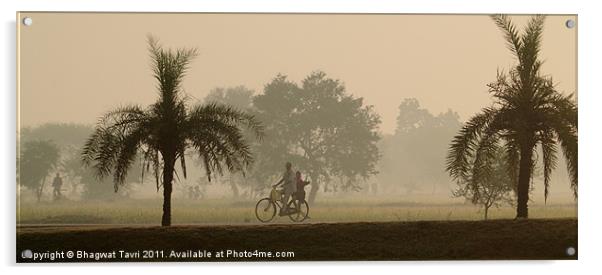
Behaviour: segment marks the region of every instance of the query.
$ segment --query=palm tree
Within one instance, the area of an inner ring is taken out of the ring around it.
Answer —
[[[154,38],[149,36],[148,41],[154,76],[159,94],[159,100],[145,109],[136,105],[121,107],[109,112],[102,117],[84,146],[82,158],[85,165],[92,166],[100,179],[112,173],[115,190],[123,183],[131,166],[139,153],[143,158],[143,174],[151,170],[155,177],[157,189],[163,188],[163,207],[162,226],[171,226],[171,196],[176,162],[180,162],[183,176],[186,177],[186,150],[191,149],[196,150],[210,181],[212,172],[216,171],[221,174],[224,169],[232,171],[243,171],[253,160],[247,141],[243,136],[242,126],[249,128],[260,138],[262,134],[262,127],[253,116],[225,105],[211,104],[187,107],[186,99],[182,94],[181,83],[189,67],[190,61],[198,52],[194,49],[165,50]]]
[[[503,149],[505,159],[508,163],[509,176],[513,180],[517,197],[517,218],[527,218],[530,185],[538,154],[536,149],[541,148],[543,168],[544,188],[544,197],[547,202],[551,171],[556,168],[558,145],[562,150],[566,159],[571,185],[575,198],[577,197],[577,107],[572,94],[565,96],[556,90],[551,77],[545,76],[540,72],[542,64],[538,57],[545,17],[540,15],[532,17],[528,22],[523,32],[519,34],[510,18],[504,15],[496,15],[491,17],[503,32],[509,48],[519,63],[506,74],[498,72],[497,80],[487,86],[494,100],[493,106],[485,108],[466,123],[451,143],[447,158],[447,170],[455,180],[468,180],[478,197],[478,184],[492,172],[492,164],[500,147]]]

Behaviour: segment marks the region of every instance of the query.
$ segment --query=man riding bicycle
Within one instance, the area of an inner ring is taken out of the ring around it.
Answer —
[[[265,223],[271,221],[276,215],[276,210],[280,208],[279,216],[289,216],[290,219],[295,222],[301,222],[308,218],[309,206],[303,197],[304,193],[303,189],[310,182],[301,180],[301,174],[299,171],[297,177],[293,171],[291,162],[286,162],[286,169],[282,177],[273,187],[268,197],[262,198],[258,201],[255,207],[255,214],[258,220]],[[294,196],[290,202],[290,208],[289,205],[289,201],[293,195]],[[282,185],[282,189],[277,188]]]
[[[283,203],[284,207],[280,211],[279,215],[282,216],[287,215],[288,211],[288,202],[290,197],[296,192],[297,186],[294,172],[293,171],[291,162],[287,162],[285,166],[286,168],[282,178],[279,182],[274,185],[275,188],[283,183],[283,188],[284,194]]]

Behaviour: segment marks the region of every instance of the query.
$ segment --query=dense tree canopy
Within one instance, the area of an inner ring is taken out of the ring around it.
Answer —
[[[371,106],[364,105],[363,98],[356,98],[348,94],[342,82],[327,77],[325,73],[318,71],[310,74],[298,85],[283,75],[279,75],[266,85],[263,93],[255,98],[254,105],[258,118],[266,125],[266,139],[257,149],[264,161],[256,168],[273,177],[281,174],[285,162],[291,161],[296,169],[307,175],[312,182],[309,197],[310,203],[314,200],[319,189],[320,183],[324,184],[324,190],[346,189],[351,190],[359,188],[359,182],[368,178],[376,173],[376,163],[380,155],[376,144],[380,137],[377,131],[380,119]]]
[[[83,124],[63,123],[47,123],[37,126],[39,127],[26,127],[21,130],[20,136],[21,142],[26,142],[32,140],[49,140],[56,144],[59,148],[64,149],[80,148],[84,144],[86,139],[92,131],[92,127]]]
[[[240,110],[247,110],[251,109],[253,102],[254,91],[245,87],[241,85],[242,86],[231,87],[223,88],[225,87],[220,87],[212,89],[209,93],[204,99],[204,103],[218,103],[225,104],[231,106]]]
[[[19,184],[28,188],[36,192],[37,201],[40,201],[42,196],[46,178],[59,163],[60,157],[60,152],[58,147],[52,141],[31,140],[24,143],[20,151],[20,158],[18,167],[19,171]]]
[[[461,126],[458,114],[450,110],[446,112],[436,115],[431,114],[428,110],[421,107],[419,101],[414,98],[403,99],[399,107],[395,134],[386,136],[380,145],[383,153],[383,158],[379,165],[380,173],[378,177],[381,183],[390,183],[401,186],[408,195],[418,190],[430,190],[434,193],[440,186],[446,193],[450,182],[444,170],[445,151],[449,141]]]

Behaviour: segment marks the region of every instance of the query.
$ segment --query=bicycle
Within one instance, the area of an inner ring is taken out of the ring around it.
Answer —
[[[269,197],[263,198],[258,201],[255,208],[255,213],[258,220],[264,223],[270,222],[276,215],[276,211],[281,212],[284,205],[283,200],[284,195],[282,191],[273,186]],[[308,203],[304,200],[301,201],[294,197],[291,200],[288,204],[288,210],[286,214],[294,222],[302,222],[308,217],[309,209]]]

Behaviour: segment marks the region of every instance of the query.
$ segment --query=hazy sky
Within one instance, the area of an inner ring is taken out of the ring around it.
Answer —
[[[20,26],[20,51],[21,69],[20,112],[21,126],[30,126],[48,122],[92,123],[107,110],[123,104],[135,103],[147,105],[153,102],[157,95],[152,77],[146,41],[146,34],[154,34],[165,47],[197,47],[200,54],[194,61],[182,86],[192,99],[202,99],[213,87],[244,85],[258,92],[278,73],[287,74],[293,81],[300,81],[313,70],[323,70],[331,77],[342,80],[349,92],[371,104],[382,117],[382,132],[393,133],[399,104],[404,98],[416,97],[424,107],[437,114],[450,108],[458,112],[463,120],[491,102],[485,85],[494,80],[497,68],[506,70],[514,61],[504,42],[502,34],[488,16],[480,15],[340,15],[278,14],[161,14],[27,13],[33,20],[33,26]],[[568,29],[563,23],[575,16],[549,16],[546,22],[542,47],[543,71],[553,76],[560,91],[576,92],[576,28]],[[522,25],[527,17],[514,17]]]

